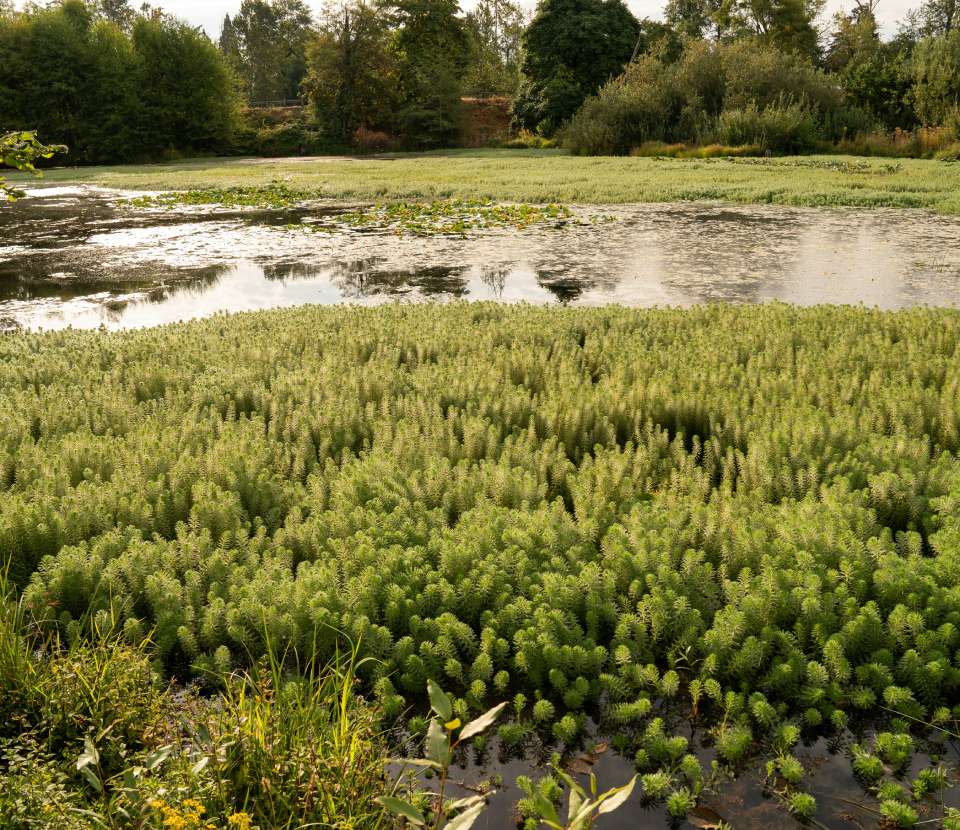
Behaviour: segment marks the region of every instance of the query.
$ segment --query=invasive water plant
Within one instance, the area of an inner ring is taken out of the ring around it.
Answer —
[[[520,746],[533,735],[571,750],[590,737],[591,720],[619,733],[618,747],[644,774],[665,773],[673,790],[696,788],[682,770],[691,749],[670,714],[689,714],[715,742],[722,765],[736,771],[756,752],[786,757],[801,738],[843,729],[849,719],[884,719],[880,737],[864,740],[862,750],[892,768],[906,765],[928,723],[947,729],[960,715],[960,579],[960,313],[929,308],[893,313],[844,308],[706,307],[686,310],[550,309],[465,304],[452,306],[280,310],[136,332],[23,334],[0,339],[0,549],[8,553],[20,603],[42,628],[73,644],[99,629],[131,645],[152,634],[157,669],[180,678],[220,676],[251,668],[269,649],[331,660],[350,638],[361,645],[358,685],[385,713],[422,715],[428,679],[447,689],[454,716],[466,723],[500,700],[510,702],[498,725]],[[875,760],[857,765],[863,783],[877,787]]]

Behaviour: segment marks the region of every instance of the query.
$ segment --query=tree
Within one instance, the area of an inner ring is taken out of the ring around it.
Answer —
[[[595,93],[601,85],[621,71],[634,52],[640,31],[638,22],[621,0],[541,0],[534,18],[523,37],[522,86],[513,107],[514,122],[520,126],[551,135],[576,111],[588,95]]]
[[[135,12],[129,5],[129,0],[95,0],[91,5],[97,18],[109,21],[124,30],[129,31],[136,16]]]
[[[241,77],[247,100],[253,102],[297,98],[300,94],[300,85],[306,73],[306,46],[311,33],[312,23],[310,12],[303,0],[243,0],[238,13],[233,18],[226,42],[221,36],[221,45],[227,45]]]
[[[358,129],[391,130],[396,104],[397,63],[391,47],[391,34],[384,17],[361,0],[331,11],[321,25],[321,30],[309,43],[307,49],[307,74],[303,84],[317,119],[328,136],[345,144],[350,142]]]
[[[181,22],[161,17],[138,19],[133,27],[132,42],[138,59],[137,88],[143,91],[142,105],[144,126],[142,148],[147,154],[156,155],[175,149],[197,152],[222,152],[230,146],[236,126],[236,105],[230,73],[218,49],[204,34]]]
[[[457,0],[394,0],[390,8],[392,20],[397,29],[393,45],[398,62],[399,124],[401,134],[408,145],[420,148],[447,146],[454,143],[460,128],[462,84],[469,53],[469,44],[464,21],[458,16],[459,8]]]
[[[825,64],[831,71],[840,72],[849,66],[869,60],[881,50],[881,42],[875,12],[875,2],[869,0],[868,4],[858,6],[848,15],[838,11],[834,16],[834,27],[825,56]]]
[[[733,28],[737,18],[735,0],[668,0],[665,10],[666,23],[678,33],[692,39],[708,38],[720,42]]]
[[[465,85],[466,90],[471,93],[494,93],[512,95],[516,92],[520,79],[520,62],[521,40],[526,21],[522,8],[512,0],[480,0],[466,16],[466,24],[470,45],[470,60]]]
[[[921,6],[919,12],[923,34],[932,37],[938,37],[948,35],[960,26],[960,0],[929,0]]]
[[[236,103],[225,63],[206,36],[160,12],[137,17],[129,33],[79,0],[67,0],[48,8],[28,7],[27,12],[0,20],[0,123],[19,130],[32,129],[70,145],[69,161],[85,163],[131,161],[170,150],[211,152],[230,148]]]
[[[960,29],[955,29],[947,35],[936,38],[927,38],[919,42],[914,50],[912,62],[914,79],[912,93],[917,115],[925,125],[943,125],[948,118],[954,117],[960,107]]]
[[[0,167],[8,167],[41,175],[35,168],[35,163],[41,159],[48,159],[57,153],[66,151],[66,147],[59,145],[44,145],[38,140],[35,131],[17,131],[0,135]],[[4,177],[0,176],[0,202],[16,200],[24,195],[23,191],[6,184]]]
[[[815,59],[819,56],[819,34],[813,23],[823,9],[825,0],[742,0],[739,6],[739,14],[747,31],[773,46]]]

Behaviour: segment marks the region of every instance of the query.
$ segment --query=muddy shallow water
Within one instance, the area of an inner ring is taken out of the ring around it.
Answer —
[[[718,205],[708,203],[575,208],[579,219],[614,219],[596,224],[482,231],[467,238],[427,238],[372,232],[312,233],[289,227],[310,216],[344,209],[331,204],[281,211],[205,208],[148,209],[124,207],[119,193],[98,189],[45,187],[30,191],[30,198],[0,209],[0,321],[32,328],[145,326],[212,314],[306,303],[376,303],[400,299],[484,299],[591,305],[615,302],[634,306],[681,305],[711,301],[867,304],[892,309],[918,304],[960,306],[960,219],[917,212]]]

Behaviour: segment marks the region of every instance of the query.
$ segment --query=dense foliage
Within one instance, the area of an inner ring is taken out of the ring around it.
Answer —
[[[662,700],[676,699],[720,730],[721,754],[736,763],[755,741],[789,722],[811,730],[889,709],[923,720],[949,720],[960,686],[960,526],[957,505],[960,494],[960,314],[921,309],[895,314],[836,308],[708,307],[685,311],[563,310],[457,305],[370,310],[309,308],[226,318],[140,332],[25,335],[0,340],[0,544],[30,610],[75,640],[85,629],[115,627],[133,642],[152,631],[161,661],[178,678],[206,669],[221,673],[274,646],[329,659],[347,634],[377,660],[361,670],[389,714],[420,701],[429,678],[454,691],[458,714],[512,698],[519,740],[535,725],[561,742],[577,742],[588,712],[618,725],[644,723]],[[659,758],[652,721],[637,748],[641,768]]]
[[[622,0],[543,0],[523,36],[522,85],[514,105],[514,117],[519,126],[550,134],[574,114],[587,96],[592,94],[605,82],[620,72],[634,50],[640,30],[637,22]]]
[[[960,94],[957,84],[960,36],[955,32],[949,37],[922,40],[917,44],[907,79],[904,66],[888,62],[878,44],[868,57],[832,52],[836,70],[832,75],[796,53],[766,44],[762,38],[743,38],[720,44],[698,41],[688,43],[678,59],[656,48],[630,64],[621,76],[608,83],[578,111],[565,130],[564,141],[574,152],[589,154],[626,154],[647,141],[686,142],[702,145],[746,146],[782,153],[804,153],[878,131],[921,123],[943,127],[929,132],[926,151],[931,154],[960,137],[957,104]]]
[[[64,4],[0,19],[0,124],[16,129],[36,129],[48,139],[69,145],[69,160],[85,162],[128,160],[157,156],[167,152],[225,152],[233,137],[235,107],[229,75],[217,50],[209,40],[186,25],[159,14],[138,17],[129,32],[108,19],[100,19],[80,0],[66,0]]]
[[[313,667],[294,680],[282,667],[282,655],[274,655],[247,671],[222,678],[223,690],[216,698],[204,699],[180,688],[175,694],[151,668],[149,642],[123,644],[108,635],[66,647],[54,637],[39,634],[28,611],[12,597],[0,573],[0,824],[6,830],[287,830],[315,826],[392,827],[376,797],[384,792],[384,745],[374,709],[355,694],[352,655],[322,667]]]
[[[35,131],[0,133],[0,168],[6,167],[41,175],[34,165],[40,160],[50,158],[57,153],[66,151],[66,147],[44,145],[38,140]],[[0,202],[17,200],[25,195],[23,191],[7,184],[4,176],[0,176]]]

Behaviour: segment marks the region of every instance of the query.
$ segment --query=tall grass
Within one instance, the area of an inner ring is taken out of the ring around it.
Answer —
[[[6,577],[0,576],[0,826],[7,830],[166,828],[224,830],[388,827],[391,823],[376,799],[390,791],[384,773],[385,748],[377,711],[356,694],[356,669],[361,663],[354,648],[324,665],[267,647],[265,656],[248,670],[211,678],[221,690],[211,698],[162,685],[150,666],[151,647],[147,639],[132,647],[106,632],[65,644],[54,634],[44,635]]]

